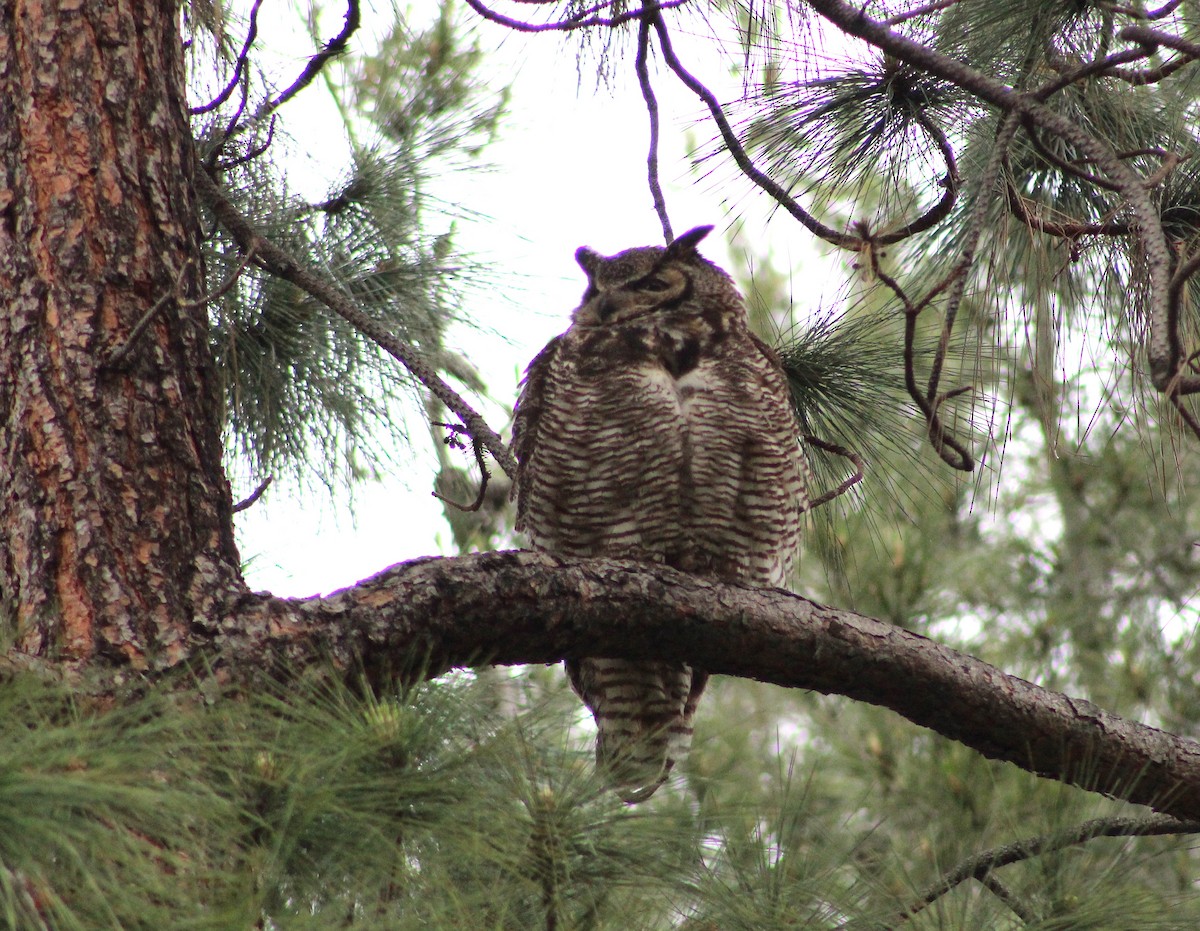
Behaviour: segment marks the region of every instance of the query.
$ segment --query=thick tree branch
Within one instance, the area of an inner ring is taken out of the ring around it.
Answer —
[[[276,659],[290,665],[333,661],[350,668],[359,662],[372,675],[394,674],[415,665],[426,676],[456,666],[553,662],[582,655],[647,658],[690,662],[711,672],[848,697],[885,707],[987,756],[1081,788],[1132,801],[1184,820],[1200,818],[1200,744],[1111,714],[1088,702],[1046,690],[979,660],[901,628],[780,591],[724,585],[671,570],[618,561],[569,559],[522,550],[402,563],[333,596],[296,600],[259,596],[235,607],[225,621],[196,625],[218,668],[268,668]]]

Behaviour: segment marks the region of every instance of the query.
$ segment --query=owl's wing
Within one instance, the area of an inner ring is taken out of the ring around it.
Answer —
[[[514,410],[512,450],[518,464],[517,476],[513,486],[512,494],[517,500],[517,512],[516,529],[524,530],[529,495],[522,492],[533,484],[536,466],[533,454],[547,398],[547,385],[552,367],[563,338],[561,335],[551,340],[534,358],[527,368]]]
[[[630,340],[620,330],[575,328],[562,336],[531,364],[519,402],[514,444],[519,466],[517,485],[518,509],[517,528],[525,532],[534,547],[570,555],[623,557],[663,563],[687,541],[679,518],[687,440],[679,398],[669,374],[640,340]]]

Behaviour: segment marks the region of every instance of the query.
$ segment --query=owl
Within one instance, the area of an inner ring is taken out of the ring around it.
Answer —
[[[696,247],[713,228],[706,225],[687,232],[665,247],[638,247],[607,258],[584,246],[574,254],[587,277],[587,287],[569,328],[535,356],[526,373],[516,407],[513,441],[517,461],[517,524],[535,549],[571,556],[632,559],[724,581],[765,587],[784,585],[797,548],[808,475],[784,373],[774,352],[749,330],[743,299],[728,274],[699,255]],[[598,657],[567,661],[568,678],[597,721],[597,764],[627,803],[647,799],[685,759],[691,743],[694,713],[709,676],[685,664]]]

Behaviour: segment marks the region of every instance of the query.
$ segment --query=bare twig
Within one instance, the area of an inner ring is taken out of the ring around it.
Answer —
[[[945,10],[962,1],[960,0],[938,0],[880,21],[885,25],[890,26],[897,25],[918,17]]]
[[[967,222],[967,229],[959,261],[964,273],[956,278],[949,288],[943,318],[941,335],[931,364],[926,397],[932,406],[937,395],[942,370],[949,347],[951,337],[968,278],[966,271],[972,266],[982,233],[987,221],[989,204],[1010,144],[1016,132],[1018,120],[1010,114],[1002,119],[997,131],[993,150],[980,178],[976,201]]]
[[[253,116],[252,122],[257,123],[282,105],[310,84],[330,60],[345,51],[350,37],[360,26],[360,13],[359,0],[346,0],[347,7],[342,30],[327,42],[318,53],[312,56],[299,76],[283,91],[270,100],[264,102]]]
[[[1112,77],[1117,78],[1134,86],[1143,86],[1159,82],[1189,64],[1197,60],[1189,56],[1179,56],[1168,61],[1157,67],[1135,70],[1115,68],[1106,74]]]
[[[1163,31],[1144,26],[1133,25],[1124,27],[1118,34],[1118,38],[1127,41],[1142,43],[1151,46],[1165,46],[1173,49],[1193,59],[1200,58],[1200,44]]]
[[[343,292],[327,280],[303,268],[295,258],[272,241],[261,236],[227,199],[197,159],[194,182],[198,192],[209,205],[216,217],[239,245],[248,252],[253,249],[256,264],[292,283],[328,307],[395,358],[427,389],[460,419],[471,436],[483,444],[510,478],[516,475],[516,461],[501,438],[471,406],[437,374],[416,349],[387,330],[383,325],[366,314]]]
[[[657,100],[651,83],[648,64],[649,40],[652,16],[648,13],[640,19],[639,26],[637,55],[635,61],[635,69],[649,118],[650,134],[647,162],[648,184],[656,213],[661,223],[665,243],[670,244],[674,237],[660,182],[658,153],[659,137],[659,114]]]
[[[948,216],[956,203],[959,191],[960,181],[956,158],[952,147],[945,133],[922,112],[918,111],[914,114],[914,119],[926,132],[938,147],[946,166],[946,174],[942,184],[944,191],[939,201],[923,214],[909,223],[898,229],[876,237],[873,242],[878,245],[885,245],[896,242],[931,228]]]
[[[855,250],[862,245],[858,237],[839,232],[823,224],[803,208],[777,183],[755,166],[741,144],[728,121],[718,100],[707,87],[688,72],[675,54],[665,24],[656,11],[648,13],[659,38],[659,44],[665,63],[684,85],[701,99],[709,110],[730,153],[741,170],[753,183],[769,195],[813,234],[830,243]]]
[[[1017,192],[1010,180],[1006,180],[1006,200],[1010,212],[1031,229],[1064,239],[1073,240],[1090,235],[1125,235],[1132,232],[1130,225],[1123,221],[1110,220],[1102,223],[1087,223],[1075,221],[1060,221],[1048,220],[1033,211],[1024,197]]]
[[[235,514],[247,509],[257,502],[273,481],[273,476],[267,476],[255,489],[248,497],[234,505],[232,509]]]
[[[580,11],[564,20],[538,24],[528,22],[503,15],[488,7],[480,0],[467,0],[468,5],[485,19],[518,31],[530,33],[557,31],[569,31],[598,26],[611,28],[662,10],[683,6],[693,0],[667,0],[623,12],[611,17],[603,17],[596,14],[615,5],[615,0],[607,0]]]
[[[254,0],[249,16],[247,34],[241,50],[236,59],[234,71],[230,80],[217,96],[207,104],[188,109],[190,115],[199,115],[213,111],[224,104],[240,81],[248,63],[249,50],[257,35],[257,15],[263,0]]]
[[[1178,392],[1169,392],[1168,396],[1174,408],[1186,425],[1198,439],[1200,437],[1200,421],[1188,410],[1184,401]]]
[[[248,149],[242,155],[215,163],[213,158],[208,159],[209,163],[215,170],[224,171],[242,164],[248,163],[263,154],[270,146],[273,140],[276,123],[276,115],[272,115],[264,141],[259,145]]]
[[[253,250],[247,252],[238,266],[214,291],[206,293],[197,299],[186,301],[182,300],[181,289],[184,276],[191,263],[186,263],[177,276],[172,291],[162,296],[138,321],[132,329],[126,341],[105,360],[103,367],[111,369],[120,367],[124,362],[139,339],[156,316],[174,299],[178,311],[185,311],[202,307],[226,294],[235,284],[253,257]]]
[[[483,446],[479,439],[471,437],[472,448],[481,476],[481,482],[478,494],[474,502],[468,506],[463,505],[435,491],[431,493],[434,497],[456,509],[465,512],[474,512],[479,510],[484,501],[491,474],[487,468],[483,455]],[[453,447],[460,448],[465,448],[464,444],[456,437],[460,434],[469,432],[461,425],[435,421],[433,425],[443,427],[450,431],[450,435],[444,438],[443,442]]]
[[[205,160],[205,164],[209,170],[213,170],[219,160],[222,151],[239,126],[249,100],[249,74],[244,72],[240,84],[240,92],[238,105],[234,112],[227,121],[225,127],[218,137],[211,146],[208,156]]]
[[[980,881],[997,868],[1091,841],[1099,837],[1156,836],[1200,833],[1200,821],[1185,821],[1162,815],[1145,818],[1104,818],[1091,820],[1059,833],[1036,836],[987,850],[964,861],[925,890],[916,901],[895,917],[889,926],[903,923],[966,880],[975,879]]]
[[[1036,126],[1027,119],[1021,121],[1027,136],[1034,148],[1045,160],[1061,170],[1086,182],[1111,191],[1120,191],[1119,185],[1095,174],[1086,171],[1077,164],[1062,158],[1052,151],[1041,139]]]
[[[1034,94],[1037,99],[1044,100],[1072,84],[1098,74],[1111,74],[1120,65],[1127,64],[1148,57],[1153,50],[1145,46],[1133,49],[1127,49],[1087,63],[1060,75],[1060,77],[1038,89]],[[1058,62],[1052,58],[1052,62],[1058,71]]]
[[[873,273],[898,297],[904,309],[905,319],[903,358],[906,390],[926,419],[928,435],[935,450],[943,461],[959,471],[973,471],[974,458],[963,444],[959,442],[941,422],[937,404],[932,403],[917,385],[915,371],[915,338],[916,320],[923,309],[930,304],[936,295],[952,285],[957,276],[965,275],[968,266],[960,264],[923,298],[919,304],[914,304],[896,280],[882,269],[878,262],[877,250],[869,250]]]
[[[135,324],[125,342],[110,354],[101,367],[108,369],[118,368],[125,360],[138,340],[158,314],[173,300],[178,300],[184,277],[189,269],[194,263],[189,259],[178,272],[171,290],[161,295]]]
[[[1106,7],[1113,13],[1119,14],[1142,20],[1156,20],[1170,15],[1180,4],[1183,0],[1170,0],[1156,11],[1146,12],[1130,7],[1111,5]]]
[[[838,456],[849,459],[855,468],[855,472],[833,489],[824,493],[806,504],[801,513],[809,512],[844,494],[863,480],[865,473],[865,465],[861,457],[853,451],[839,445],[828,442],[809,434],[803,434],[802,439],[806,444]]]
[[[972,471],[976,462],[965,445],[959,441],[940,419],[939,410],[942,402],[971,390],[969,385],[942,394],[939,389],[941,376],[968,276],[986,219],[991,190],[995,185],[1008,148],[1016,131],[1017,119],[1011,114],[1001,119],[992,155],[982,173],[975,203],[967,222],[967,232],[959,259],[949,273],[915,305],[897,281],[883,270],[878,261],[879,250],[873,247],[866,250],[873,272],[901,301],[905,314],[904,348],[903,352],[906,389],[926,419],[929,438],[936,452],[951,467],[961,471]],[[924,391],[917,386],[915,371],[915,346],[916,320],[923,309],[943,290],[948,292],[939,340],[932,361],[927,385]]]
[[[867,244],[862,238],[837,231],[822,223],[800,205],[786,190],[757,167],[740,142],[715,95],[686,69],[675,54],[664,21],[655,13],[653,19],[664,61],[684,85],[701,99],[710,112],[726,147],[743,174],[811,232],[831,244],[857,251]],[[943,195],[925,214],[896,230],[874,236],[871,243],[879,246],[892,244],[931,227],[948,215],[957,198],[959,177],[953,151],[945,134],[923,115],[917,115],[916,122],[931,136],[946,162],[947,170]]]

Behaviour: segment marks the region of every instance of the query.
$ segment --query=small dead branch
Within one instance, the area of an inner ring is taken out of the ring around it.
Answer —
[[[248,65],[249,51],[257,36],[258,27],[257,22],[257,15],[263,0],[254,0],[249,16],[247,32],[242,48],[236,59],[233,75],[228,83],[217,95],[213,100],[206,104],[189,109],[189,114],[194,116],[211,112],[224,104],[241,81]]]
[[[1164,46],[1181,53],[1191,59],[1200,59],[1200,44],[1164,31],[1144,26],[1133,25],[1122,28],[1117,36],[1120,40],[1140,43],[1153,48]]]
[[[1163,18],[1171,14],[1181,4],[1182,0],[1170,0],[1156,11],[1144,11],[1129,7],[1114,4],[1112,5],[1099,4],[1099,6],[1105,7],[1112,13],[1128,16],[1135,19],[1151,21]]]
[[[903,359],[906,390],[925,418],[930,441],[938,455],[949,465],[959,471],[973,471],[974,459],[964,445],[955,438],[940,420],[938,409],[943,401],[970,390],[969,385],[934,398],[936,380],[932,380],[928,395],[917,386],[915,370],[915,333],[917,317],[940,294],[954,285],[958,279],[965,276],[969,266],[961,262],[954,268],[917,303],[913,302],[896,279],[883,270],[879,262],[879,249],[868,248],[863,250],[868,259],[872,274],[893,292],[903,307],[905,322]]]
[[[458,436],[467,435],[471,442],[472,448],[481,477],[480,489],[475,500],[470,506],[463,505],[435,491],[431,493],[435,498],[456,509],[465,512],[477,512],[484,502],[492,472],[487,469],[483,454],[483,446],[480,440],[471,437],[467,429],[462,425],[443,422],[434,422],[434,426],[446,428],[451,433],[442,440],[446,445],[461,450],[467,447]]]
[[[607,0],[582,10],[563,20],[539,24],[509,17],[490,8],[480,0],[467,0],[468,5],[481,16],[490,21],[521,32],[532,33],[558,31],[569,31],[592,27],[614,27],[656,13],[660,10],[681,7],[693,0],[670,0],[621,12],[611,17],[597,15],[616,6],[615,0]]]
[[[655,10],[651,14],[665,63],[681,82],[705,104],[717,126],[725,146],[744,175],[812,233],[827,242],[851,250],[861,250],[865,244],[861,238],[835,230],[822,223],[806,210],[780,185],[758,168],[743,147],[715,95],[683,66],[673,49],[665,23]],[[932,137],[946,163],[947,172],[943,183],[944,191],[938,202],[918,218],[893,231],[877,235],[872,242],[879,246],[893,244],[931,227],[949,215],[958,195],[959,177],[953,149],[944,133],[926,117],[918,115],[915,122]]]
[[[1112,76],[1119,66],[1143,59],[1152,54],[1153,50],[1143,45],[1137,48],[1123,50],[1093,61],[1082,64],[1051,54],[1049,63],[1060,72],[1060,77],[1039,89],[1034,95],[1038,99],[1043,101],[1059,91],[1079,81],[1098,75],[1107,75]],[[1076,65],[1068,71],[1067,65]]]
[[[252,122],[257,123],[277,109],[309,85],[317,76],[329,61],[345,51],[350,37],[359,27],[361,18],[359,0],[347,0],[343,26],[339,33],[329,40],[318,53],[312,56],[300,74],[287,88],[272,99],[265,102],[254,115]]]
[[[1025,923],[1030,924],[1034,923],[1037,919],[1036,913],[1026,905],[1014,894],[992,873],[988,873],[978,881],[991,892]]]
[[[237,268],[213,291],[193,300],[183,300],[181,292],[184,276],[193,263],[187,262],[176,277],[172,290],[159,298],[152,307],[147,310],[134,326],[125,342],[110,354],[101,366],[106,369],[120,368],[127,359],[132,350],[150,324],[169,303],[174,303],[178,311],[186,311],[203,307],[227,293],[235,284],[253,257],[252,251],[245,255]]]
[[[648,184],[656,213],[661,223],[665,243],[670,245],[674,237],[660,182],[658,153],[659,141],[659,114],[657,101],[650,79],[648,63],[649,41],[652,17],[649,13],[639,20],[638,45],[635,68],[649,119],[650,133],[647,161],[647,172]]]
[[[257,502],[273,481],[273,476],[267,476],[255,489],[248,497],[234,505],[232,509],[234,513],[238,513],[247,509]]]
[[[1168,77],[1185,66],[1197,60],[1188,56],[1179,56],[1157,67],[1137,70],[1115,68],[1108,72],[1108,76],[1114,77],[1134,86],[1142,86],[1157,83]]]
[[[1007,207],[1014,216],[1030,229],[1053,236],[1073,241],[1089,235],[1127,235],[1133,232],[1128,223],[1123,221],[1110,220],[1099,223],[1089,223],[1077,221],[1058,221],[1045,219],[1031,209],[1030,202],[1020,195],[1013,186],[1011,180],[1006,179],[1005,185]]]
[[[812,233],[831,244],[851,249],[858,249],[862,245],[858,237],[839,232],[825,225],[810,214],[777,183],[756,167],[742,146],[715,95],[686,69],[675,53],[665,23],[656,10],[646,14],[651,18],[659,39],[659,46],[667,66],[686,87],[699,97],[709,110],[725,144],[735,162],[748,179],[765,192]]]
[[[222,161],[216,161],[210,156],[209,163],[213,169],[219,171],[225,171],[229,169],[249,162],[261,156],[270,146],[273,141],[276,124],[276,115],[272,115],[264,141],[259,145],[248,149],[242,155]]]
[[[885,25],[890,26],[898,25],[915,18],[943,11],[962,1],[960,0],[938,0],[880,21]]]

